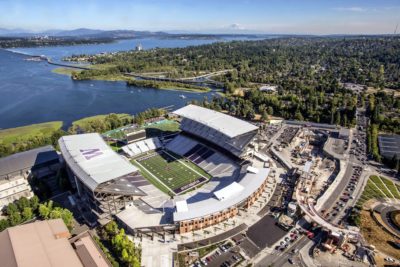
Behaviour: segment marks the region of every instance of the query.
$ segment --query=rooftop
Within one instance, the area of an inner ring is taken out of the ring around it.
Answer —
[[[48,267],[56,266],[61,267],[68,267],[83,266],[68,240],[70,234],[67,228],[61,219],[54,219],[56,220],[38,221],[31,223],[17,226],[9,228],[0,233],[0,258],[2,261],[1,266],[6,267],[29,267],[33,266]]]
[[[38,165],[54,160],[58,159],[58,155],[52,146],[49,145],[18,153],[0,159],[0,177],[25,169],[29,169],[34,166]]]
[[[188,194],[181,196],[182,198],[186,197],[187,207],[188,205],[188,211],[184,212],[175,212],[173,215],[175,222],[193,219],[210,215],[222,211],[240,203],[250,196],[254,192],[258,189],[267,178],[270,170],[269,168],[261,168],[258,173],[246,173],[241,180],[232,186],[232,188],[236,188],[234,193],[230,194],[222,192],[223,197],[221,201],[215,197],[215,193],[226,187],[230,188],[231,184],[236,182],[229,181],[228,183],[224,182],[224,178],[213,179],[209,184],[216,183],[210,191],[202,190],[193,195]]]
[[[380,153],[383,157],[390,159],[396,154],[398,159],[400,159],[400,135],[389,135],[386,134],[378,136]]]
[[[253,131],[257,131],[258,127],[252,124],[223,113],[212,110],[198,106],[194,105],[188,105],[173,112],[173,113],[182,117],[198,122],[214,129],[218,131],[231,138]]]
[[[78,176],[81,181],[92,190],[95,190],[98,185],[127,175],[138,171],[138,169],[129,162],[119,155],[108,146],[99,134],[95,133],[88,133],[90,134],[71,135],[62,137],[59,139],[60,149],[65,160],[74,173]]]

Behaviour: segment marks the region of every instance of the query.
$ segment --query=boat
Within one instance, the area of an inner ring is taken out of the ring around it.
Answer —
[[[183,99],[184,99],[188,98],[186,96],[181,94],[181,95],[178,96]]]

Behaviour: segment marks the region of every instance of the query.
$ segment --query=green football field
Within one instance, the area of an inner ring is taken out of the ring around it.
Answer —
[[[170,152],[160,151],[160,152],[140,157],[134,160],[133,163],[137,165],[142,171],[142,175],[155,185],[165,192],[165,186],[167,187],[176,194],[178,194],[191,188],[196,185],[209,179],[210,175],[200,168],[188,160]]]

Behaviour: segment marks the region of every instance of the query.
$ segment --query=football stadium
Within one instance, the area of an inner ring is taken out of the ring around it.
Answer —
[[[254,204],[267,185],[270,169],[260,162],[256,164],[253,158],[255,152],[253,141],[258,133],[258,127],[250,123],[222,113],[193,105],[188,105],[171,113],[179,121],[180,132],[168,136],[147,138],[132,142],[122,147],[120,153],[113,151],[105,142],[99,134],[84,134],[59,138],[59,144],[72,181],[77,189],[80,199],[86,201],[98,217],[98,221],[114,218],[129,231],[134,234],[167,231],[184,233],[209,227],[236,216],[240,210],[247,209]]]

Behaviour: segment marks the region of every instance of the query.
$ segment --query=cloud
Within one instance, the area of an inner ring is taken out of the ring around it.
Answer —
[[[362,7],[358,7],[354,6],[355,7],[337,7],[333,9],[339,11],[354,12],[366,12],[367,10],[367,9]]]
[[[243,30],[247,29],[243,26],[237,23],[234,23],[230,25],[226,28],[228,28],[234,30]]]

